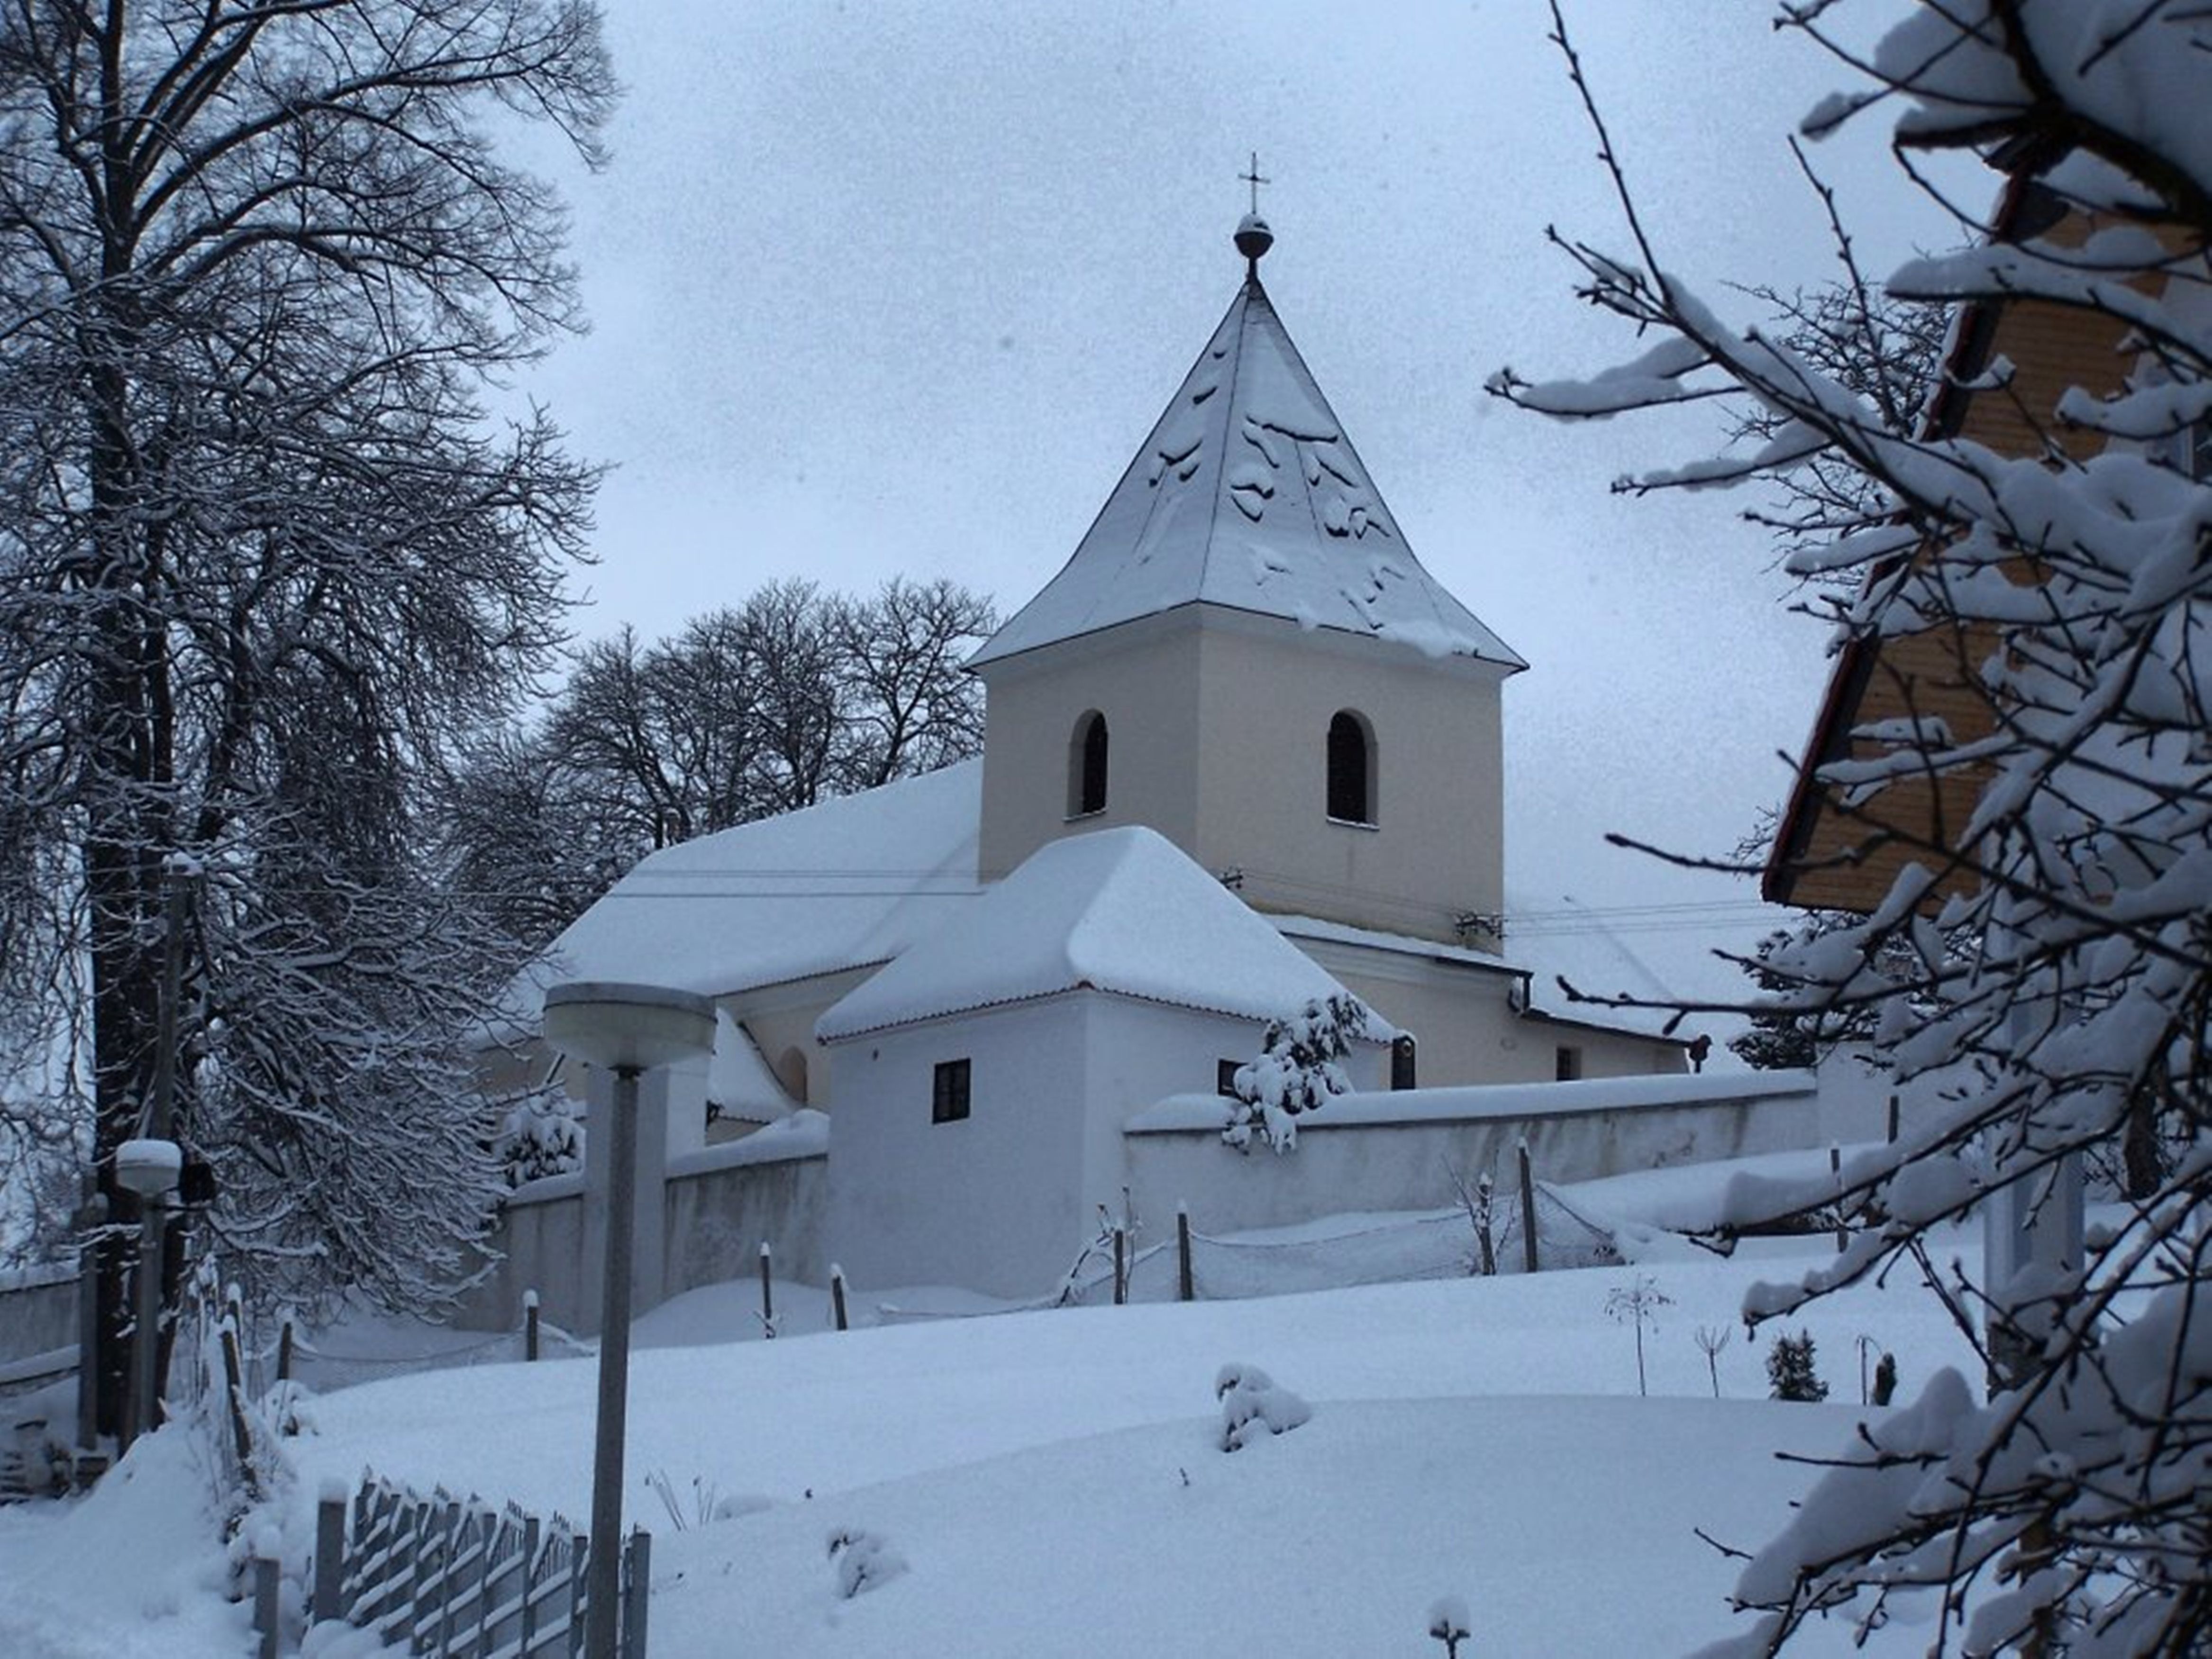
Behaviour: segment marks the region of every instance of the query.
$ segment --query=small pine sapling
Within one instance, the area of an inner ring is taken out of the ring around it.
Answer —
[[[1428,1634],[1445,1648],[1444,1659],[1459,1659],[1461,1643],[1469,1638],[1471,1632],[1471,1618],[1466,1601],[1458,1595],[1446,1595],[1435,1601],[1429,1611]]]
[[[1496,1267],[1494,1237],[1495,1203],[1494,1182],[1491,1170],[1484,1169],[1471,1182],[1461,1167],[1446,1159],[1443,1168],[1473,1230],[1477,1250],[1469,1259],[1469,1273],[1494,1277]]]
[[[1606,1315],[1618,1322],[1632,1325],[1635,1336],[1639,1395],[1648,1395],[1644,1334],[1647,1327],[1656,1330],[1658,1309],[1674,1304],[1674,1297],[1662,1291],[1650,1277],[1638,1273],[1629,1285],[1617,1287],[1608,1293],[1605,1305]]]
[[[1256,1133],[1278,1153],[1295,1148],[1297,1116],[1318,1109],[1330,1096],[1349,1092],[1352,1085],[1343,1063],[1350,1055],[1352,1038],[1372,1034],[1374,1022],[1364,1005],[1346,994],[1308,1001],[1302,1013],[1291,1020],[1272,1020],[1265,1030],[1261,1054],[1234,1073],[1231,1122],[1222,1136],[1226,1144],[1246,1152]]]
[[[1222,1367],[1217,1376],[1214,1389],[1221,1407],[1222,1425],[1218,1443],[1224,1452],[1234,1452],[1263,1437],[1283,1434],[1306,1423],[1312,1415],[1311,1407],[1300,1395],[1273,1382],[1270,1376],[1257,1366],[1233,1362]]]
[[[1722,1397],[1717,1377],[1717,1354],[1729,1345],[1734,1334],[1731,1327],[1699,1325],[1693,1333],[1693,1340],[1706,1359],[1714,1398]]]
[[[908,1563],[881,1535],[860,1528],[842,1526],[830,1532],[827,1548],[835,1575],[839,1599],[849,1600],[877,1588],[907,1571]]]
[[[1778,1400],[1807,1402],[1825,1401],[1828,1393],[1827,1385],[1816,1376],[1814,1343],[1808,1332],[1802,1329],[1795,1339],[1785,1333],[1778,1334],[1765,1361],[1771,1384],[1771,1397]]]

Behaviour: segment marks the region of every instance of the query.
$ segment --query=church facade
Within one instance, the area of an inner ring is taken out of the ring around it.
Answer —
[[[1166,1096],[1208,1094],[1307,1000],[1348,992],[1372,1017],[1353,1062],[1360,1087],[1431,1087],[1684,1072],[1684,1042],[1568,1005],[1540,964],[1514,956],[1505,926],[1503,687],[1523,661],[1419,563],[1283,325],[1258,273],[1272,238],[1254,217],[1237,234],[1247,270],[1229,308],[1065,567],[971,659],[988,693],[982,759],[655,853],[557,939],[538,978],[669,982],[712,996],[721,1013],[716,1055],[668,1084],[667,1151],[675,1156],[806,1108],[828,1115],[829,1253],[866,1281],[957,1282],[1012,1294],[1073,1244],[1121,1182],[1121,1126]],[[1021,1269],[983,1285],[972,1257],[931,1244],[951,1214],[1019,1233]]]

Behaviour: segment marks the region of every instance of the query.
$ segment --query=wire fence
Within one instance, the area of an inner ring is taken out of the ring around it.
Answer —
[[[1335,1231],[1212,1235],[1190,1228],[1187,1271],[1180,1237],[1149,1240],[1150,1226],[1123,1221],[1121,1292],[1116,1299],[1111,1224],[1083,1249],[1059,1289],[1043,1297],[988,1306],[936,1309],[877,1303],[878,1323],[906,1324],[1105,1302],[1158,1303],[1181,1299],[1186,1275],[1194,1300],[1246,1299],[1389,1283],[1473,1276],[1486,1272],[1478,1214],[1455,1208],[1388,1218]],[[1539,1272],[1615,1265],[1623,1260],[1612,1231],[1542,1182],[1534,1182],[1535,1260]],[[1519,1196],[1499,1194],[1490,1205],[1489,1272],[1523,1273],[1528,1259]]]

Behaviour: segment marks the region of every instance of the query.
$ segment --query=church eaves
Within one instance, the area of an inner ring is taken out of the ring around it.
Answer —
[[[1528,665],[1435,580],[1416,559],[1258,280],[1255,247],[1267,246],[1264,225],[1248,219],[1238,237],[1250,260],[1246,279],[1210,340],[1066,565],[972,657],[971,668],[1191,604],[1209,604],[1410,647],[1432,656],[1475,659],[1516,672]]]

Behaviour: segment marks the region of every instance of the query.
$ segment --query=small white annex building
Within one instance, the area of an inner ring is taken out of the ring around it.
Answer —
[[[1126,1181],[1122,1127],[1156,1101],[1214,1091],[1223,1062],[1252,1058],[1267,1021],[1344,989],[1376,1015],[1361,1082],[1376,1088],[1548,1082],[1686,1071],[1683,1042],[1575,1012],[1504,937],[1502,685],[1527,665],[1417,560],[1259,281],[1267,228],[1248,218],[1237,236],[1246,273],[1229,308],[1066,566],[971,659],[988,699],[982,759],[663,850],[645,860],[555,942],[541,978],[662,981],[712,996],[723,1018],[714,1060],[668,1083],[670,1156],[801,1107],[828,1114],[826,1252],[861,1283],[957,1282],[1012,1295],[1049,1284]]]
[[[842,1264],[860,1284],[950,1283],[1012,1297],[1040,1289],[1036,1263],[1066,1264],[1079,1223],[1116,1201],[1129,1180],[1121,1129],[1134,1104],[1169,1098],[1258,1053],[1268,1021],[1340,991],[1327,973],[1153,830],[1127,827],[1051,842],[955,918],[839,1000],[817,1024],[841,1080],[832,1130],[829,1230]],[[1387,1080],[1390,1028],[1376,1019],[1346,1067],[1355,1087],[1381,1088]]]

